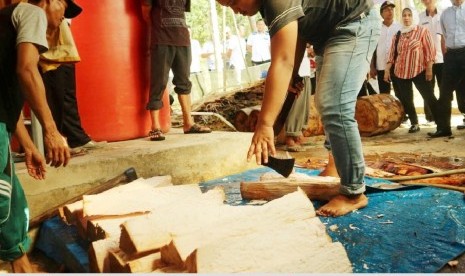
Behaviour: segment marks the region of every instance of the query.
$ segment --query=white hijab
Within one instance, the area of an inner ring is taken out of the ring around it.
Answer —
[[[403,9],[402,14],[407,8],[412,14],[412,24],[409,26],[405,26],[403,23],[401,29],[401,33],[407,33],[413,30],[417,27],[417,23],[418,21],[416,16],[416,9],[414,8],[407,7]]]

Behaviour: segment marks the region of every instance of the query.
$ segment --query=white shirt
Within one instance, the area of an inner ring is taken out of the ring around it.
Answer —
[[[465,47],[465,1],[460,7],[453,6],[449,7],[442,13],[441,20],[441,26],[445,39],[445,43],[447,48],[455,49]]]
[[[270,52],[270,37],[268,33],[267,32],[259,33],[261,32],[258,32],[250,34],[247,40],[247,46],[251,46],[252,47],[252,51],[251,60],[255,62],[258,62],[269,61],[271,57]]]
[[[437,8],[437,12],[438,13],[433,16],[429,15],[426,14],[426,10],[419,15],[419,25],[426,28],[430,33],[433,39],[433,42],[436,50],[436,54],[435,63],[443,63],[443,57],[441,43],[441,38],[443,34],[442,31],[440,23],[440,18],[442,13],[443,12],[438,9]]]
[[[395,37],[396,33],[401,29],[401,25],[397,22],[393,22],[390,26],[385,26],[387,25],[382,24],[381,33],[378,43],[376,51],[376,69],[380,71],[385,70],[386,64],[389,57],[390,50],[392,42],[393,37]]]
[[[227,50],[232,50],[231,55],[229,60],[232,65],[234,65],[235,69],[238,70],[245,69],[245,64],[244,60],[246,49],[246,44],[244,40],[235,35],[231,35],[230,39],[228,39],[227,44]]]
[[[191,39],[191,53],[192,59],[190,68],[190,72],[192,73],[196,73],[201,71],[201,64],[200,60],[202,52],[202,49],[198,40],[194,39]]]

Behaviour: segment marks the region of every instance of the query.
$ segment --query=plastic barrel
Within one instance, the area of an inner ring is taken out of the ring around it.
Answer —
[[[140,1],[128,0],[101,0],[97,1],[77,1],[83,9],[82,14],[72,21],[71,28],[82,61],[76,65],[77,95],[79,110],[83,127],[90,136],[96,140],[118,141],[132,139],[146,136],[150,128],[150,114],[145,108],[148,99],[149,83],[149,61],[147,24],[142,20]],[[165,132],[169,131],[171,123],[170,117],[169,94],[165,91],[163,101],[164,105],[160,112],[162,128]]]

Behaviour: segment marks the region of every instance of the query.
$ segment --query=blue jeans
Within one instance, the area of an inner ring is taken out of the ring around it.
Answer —
[[[326,147],[331,150],[334,157],[336,167],[341,179],[341,194],[348,195],[362,194],[365,190],[364,179],[365,167],[361,139],[355,117],[355,108],[357,96],[369,69],[369,65],[379,37],[381,24],[376,10],[372,9],[367,16],[337,28],[326,44],[323,56],[316,56],[317,70],[317,81],[315,99],[316,106],[321,116],[327,140]]]

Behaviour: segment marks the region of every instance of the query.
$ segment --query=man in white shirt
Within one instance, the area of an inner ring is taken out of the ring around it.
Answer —
[[[372,60],[370,71],[370,77],[378,79],[379,92],[382,93],[390,94],[391,84],[383,80],[384,72],[389,55],[393,39],[398,31],[400,30],[401,26],[400,24],[394,21],[394,10],[395,6],[391,1],[386,1],[381,5],[380,12],[381,16],[383,19],[381,30],[381,34],[378,43],[374,56]],[[392,81],[395,95],[399,92],[398,88],[394,78]]]
[[[442,79],[440,87],[440,95],[437,108],[439,112],[436,113],[438,118],[435,118],[437,126],[436,132],[427,133],[431,138],[444,137],[452,135],[451,128],[451,103],[453,96],[453,91],[456,90],[457,95],[463,96],[465,92],[463,87],[465,82],[465,5],[464,0],[451,0],[453,5],[445,10],[442,14],[440,20],[441,26],[445,41],[446,50],[444,55],[444,59]]]
[[[245,69],[245,58],[246,44],[243,38],[242,38],[237,35],[233,35],[229,27],[226,27],[225,34],[226,34],[225,51],[224,55],[227,61],[228,69],[233,69],[235,73],[235,77],[238,85],[241,85],[241,74],[243,69]]]
[[[247,40],[247,51],[251,53],[251,60],[253,65],[259,65],[270,61],[271,57],[270,52],[270,37],[266,30],[266,26],[262,18],[256,21],[257,32],[250,34]]]
[[[419,25],[426,28],[431,34],[436,51],[435,63],[433,65],[433,80],[432,78],[433,88],[435,85],[436,80],[439,88],[441,81],[443,61],[443,56],[444,42],[442,30],[440,24],[440,19],[442,11],[437,9],[436,4],[436,0],[422,0],[426,10],[419,14]],[[428,122],[433,122],[434,118],[428,105],[424,104],[425,117]]]

